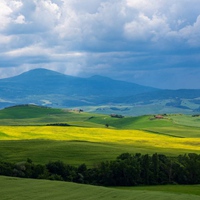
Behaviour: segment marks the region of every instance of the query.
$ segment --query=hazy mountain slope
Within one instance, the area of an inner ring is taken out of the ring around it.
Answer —
[[[114,80],[109,78],[95,75],[89,78],[83,78],[70,76],[46,69],[35,69],[14,77],[4,79],[0,79],[0,108],[20,104],[27,104],[31,103],[39,105],[46,105],[54,107],[66,107],[89,106],[93,106],[90,110],[105,113],[120,113],[127,115],[135,115],[159,113],[173,113],[177,112],[190,114],[193,112],[200,112],[200,90],[183,89],[181,90],[165,90],[157,89],[123,81]],[[99,110],[98,106],[105,105],[108,107]],[[122,105],[131,107],[116,107]]]
[[[104,102],[104,103],[109,101],[111,97],[118,97],[132,95],[147,92],[158,90],[156,89],[122,81],[113,80],[109,78],[98,76],[94,76],[90,78],[82,78],[64,75],[50,70],[42,69],[35,69],[15,77],[0,80],[0,99],[10,101],[14,103],[16,102],[25,103],[37,103],[42,99],[47,99],[56,103],[56,98],[62,102],[57,103],[65,106],[70,105],[77,105],[98,104]]]
[[[98,76],[94,76],[90,78],[82,78],[65,75],[60,73],[44,69],[35,69],[15,77],[0,80],[0,90],[2,94],[6,93],[8,97],[12,94],[9,93],[13,92],[13,96],[16,93],[21,95],[36,94],[58,94],[86,96],[89,95],[106,96],[104,95],[115,96],[123,96],[141,93],[151,91],[155,91],[156,89],[122,81],[113,80],[109,78]]]

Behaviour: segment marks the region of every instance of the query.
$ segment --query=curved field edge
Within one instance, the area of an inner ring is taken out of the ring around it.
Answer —
[[[72,165],[76,165],[84,163],[90,166],[106,160],[113,160],[119,155],[126,152],[133,153],[151,154],[156,153],[164,154],[170,156],[174,156],[186,153],[200,153],[200,138],[178,138],[136,130],[120,130],[101,128],[91,128],[69,127],[31,126],[0,126],[0,159],[4,161],[10,161],[19,162],[28,158],[30,158],[37,163],[46,163],[50,161],[61,160]]]
[[[179,149],[184,149],[196,151],[200,151],[200,138],[181,138],[171,137],[167,135],[161,135],[145,131],[137,130],[120,130],[101,128],[91,128],[69,127],[60,127],[38,126],[0,126],[0,140],[17,140],[30,140],[35,139],[50,140],[73,141],[85,141],[90,142],[118,144],[137,146],[144,147],[160,148]]]
[[[24,179],[9,177],[0,176],[0,188],[1,188],[0,192],[1,200],[13,199],[28,200],[26,199],[33,200],[47,199],[56,200],[70,200],[72,199],[77,200],[81,199],[90,200],[109,200],[114,199],[119,200],[123,199],[124,200],[142,200],[140,199],[149,200],[155,200],[153,199],[162,200],[186,200],[184,199],[191,200],[198,200],[199,196],[191,194],[187,194],[181,193],[179,194],[166,192],[142,190],[142,191],[121,190],[96,186],[83,185],[72,183],[53,181],[44,180]]]
[[[97,164],[103,161],[116,159],[116,157],[123,153],[128,152],[133,154],[138,153],[147,154],[152,154],[156,152],[162,154],[170,156],[176,156],[180,154],[191,153],[199,153],[199,151],[193,151],[185,149],[177,149],[161,148],[163,149],[157,148],[140,146],[136,146],[124,144],[104,143],[96,143],[84,141],[64,141],[42,140],[22,140],[12,141],[9,140],[5,141],[0,141],[0,160],[4,161],[15,162],[19,162],[27,160],[28,157],[35,162],[33,163],[45,164],[51,161],[55,161],[60,160],[68,164],[74,165],[76,166],[84,163],[88,166],[92,166]]]

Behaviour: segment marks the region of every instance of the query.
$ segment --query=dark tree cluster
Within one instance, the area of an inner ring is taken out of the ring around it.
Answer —
[[[45,125],[47,126],[71,126],[69,124],[65,123],[52,123],[50,124]]]
[[[132,155],[128,153],[125,153],[118,156],[116,160],[102,162],[94,167],[89,169],[84,163],[77,167],[63,163],[62,161],[58,161],[50,162],[45,165],[35,164],[29,159],[25,162],[16,163],[16,164],[4,162],[0,162],[0,175],[12,176],[19,177],[41,179],[57,180],[64,181],[97,185],[110,186],[126,186],[149,185],[174,184],[200,184],[200,155],[193,153],[177,156],[179,157],[170,158],[164,155],[156,153],[152,155],[142,155],[139,153]]]

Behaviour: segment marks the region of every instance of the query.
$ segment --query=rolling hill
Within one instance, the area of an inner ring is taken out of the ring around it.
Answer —
[[[98,200],[109,200],[113,199],[120,200],[131,200],[133,199],[138,200],[142,199],[155,200],[153,199],[161,200],[165,200],[169,199],[174,200],[184,200],[186,199],[191,200],[195,200],[199,199],[199,186],[180,186],[176,189],[177,186],[171,187],[161,187],[157,189],[154,187],[149,187],[143,188],[137,187],[134,189],[120,189],[101,187],[71,183],[55,181],[25,179],[15,178],[0,176],[0,185],[1,189],[0,193],[1,197],[1,200],[13,199],[17,199],[26,200],[27,198],[31,200],[49,199],[54,200],[69,200],[73,199]]]
[[[110,160],[115,158],[122,153],[126,152],[135,153],[147,153],[151,154],[157,152],[166,154],[172,156],[179,154],[190,153],[194,152],[199,154],[200,127],[199,123],[200,117],[198,116],[194,117],[190,115],[165,115],[161,120],[152,115],[148,115],[136,117],[131,117],[127,116],[122,118],[111,117],[110,115],[106,115],[82,112],[75,110],[58,109],[32,105],[22,105],[7,108],[0,110],[0,157],[2,160],[18,162],[29,157],[38,163],[43,163],[52,160],[59,159],[74,165],[85,163],[90,166],[99,161]],[[60,126],[59,123],[71,125],[69,126]],[[46,126],[49,124],[59,124],[56,126]],[[104,124],[109,124],[108,129]]]

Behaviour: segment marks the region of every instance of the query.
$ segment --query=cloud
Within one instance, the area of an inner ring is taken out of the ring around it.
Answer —
[[[124,31],[126,36],[130,39],[137,41],[156,42],[160,39],[166,37],[166,34],[171,31],[167,23],[166,22],[164,17],[152,16],[152,18],[150,18],[146,16],[143,14],[139,14],[137,20],[133,20],[132,22],[125,24],[125,26]]]
[[[10,21],[11,20],[9,16],[12,12],[12,9],[7,5],[6,5],[5,1],[1,1],[0,4],[0,23],[1,21],[0,31],[4,30],[6,27],[6,26]]]
[[[199,0],[133,0],[86,0],[82,1],[74,0],[32,0],[28,1],[24,0],[14,0],[8,1],[2,0],[0,3],[0,20],[1,24],[0,31],[0,67],[1,71],[7,69],[11,73],[2,73],[0,77],[12,75],[28,70],[32,68],[43,67],[56,70],[67,74],[83,76],[89,76],[95,74],[109,75],[110,77],[150,84],[154,82],[148,75],[154,73],[162,77],[165,76],[166,71],[180,69],[176,71],[187,76],[184,72],[185,69],[199,69],[200,27],[200,4]],[[196,80],[199,74],[194,75]]]
[[[193,47],[199,47],[200,45],[200,36],[199,38],[200,30],[200,15],[199,15],[196,20],[196,22],[194,22],[194,24],[186,26],[187,27],[182,28],[179,32],[182,37],[182,38],[186,39],[188,44]]]

